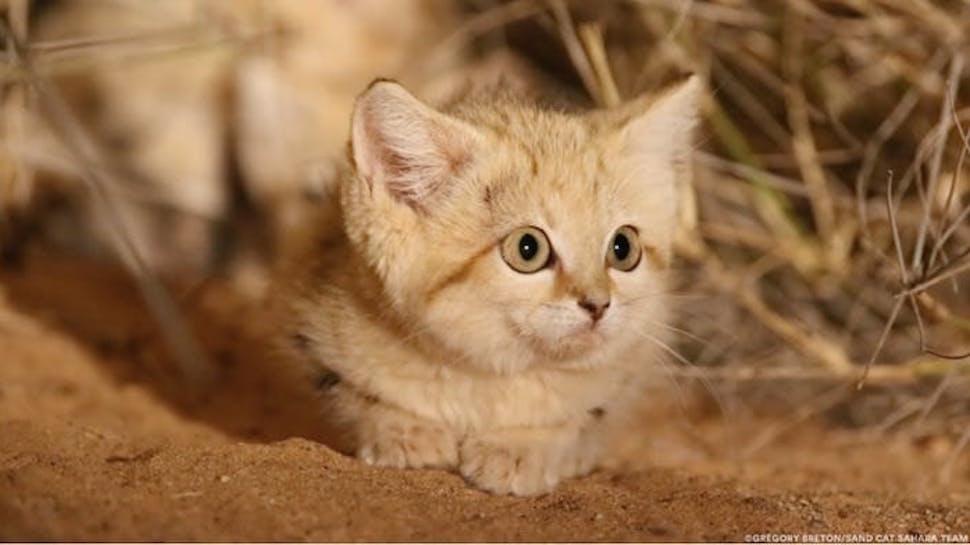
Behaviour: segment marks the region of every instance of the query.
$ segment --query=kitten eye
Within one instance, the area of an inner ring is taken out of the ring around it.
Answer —
[[[627,225],[619,228],[613,236],[607,255],[608,265],[621,271],[631,271],[637,266],[640,260],[642,251],[638,239],[638,232],[631,226]]]
[[[551,260],[551,246],[543,231],[535,227],[528,226],[516,229],[503,240],[501,247],[501,254],[506,263],[514,270],[521,273],[532,273],[544,268]]]

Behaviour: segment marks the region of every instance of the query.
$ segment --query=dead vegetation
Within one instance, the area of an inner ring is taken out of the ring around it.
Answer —
[[[827,392],[799,409],[792,419],[801,421],[843,402],[858,388],[913,388],[868,428],[879,432],[906,424],[916,431],[931,414],[942,413],[955,444],[948,468],[970,440],[970,284],[970,173],[970,93],[966,57],[970,52],[970,5],[960,1],[890,0],[798,0],[787,2],[748,0],[616,0],[592,3],[558,0],[464,1],[452,28],[406,68],[411,77],[453,71],[456,50],[464,63],[499,50],[527,58],[562,86],[582,89],[597,105],[610,106],[694,71],[706,79],[709,91],[703,105],[705,128],[692,187],[684,187],[683,234],[677,245],[684,281],[678,301],[686,334],[677,347],[687,365],[677,367],[676,375],[728,382],[824,383]],[[202,359],[145,255],[144,240],[129,235],[126,202],[135,198],[110,146],[90,135],[98,130],[80,123],[62,95],[64,73],[83,74],[101,63],[139,63],[150,57],[195,59],[193,51],[228,51],[229,64],[240,60],[238,52],[286,38],[286,29],[204,19],[152,33],[79,37],[47,42],[31,35],[32,4],[26,0],[1,2],[3,49],[0,191],[4,248],[22,244],[19,226],[35,215],[44,221],[43,195],[51,179],[81,179],[72,197],[97,203],[99,217],[109,222],[109,247],[138,280],[190,376],[204,374]],[[206,221],[231,227],[252,219],[246,206],[260,209],[259,192],[242,183],[249,196],[230,203]],[[219,182],[230,188],[240,166],[231,164]],[[30,131],[33,122],[47,127],[42,139]],[[40,155],[56,149],[56,162]],[[215,238],[214,246],[227,247],[227,239]],[[234,239],[230,252],[246,245]],[[751,448],[771,437],[772,429]]]

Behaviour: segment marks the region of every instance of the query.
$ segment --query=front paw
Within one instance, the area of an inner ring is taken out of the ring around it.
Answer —
[[[576,433],[571,431],[530,429],[526,430],[507,431],[467,439],[460,447],[460,474],[476,486],[493,493],[532,496],[551,492],[561,480],[590,472],[595,463],[594,450],[581,447]]]
[[[458,459],[457,440],[451,432],[443,427],[403,414],[396,414],[396,411],[385,410],[369,419],[358,428],[357,457],[368,464],[380,466],[400,468],[453,468],[457,466]]]

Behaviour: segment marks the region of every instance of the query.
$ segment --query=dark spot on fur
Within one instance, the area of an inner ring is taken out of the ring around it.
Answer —
[[[235,367],[237,362],[232,351],[222,348],[217,351],[214,355],[215,357],[215,361],[223,368],[230,368]]]
[[[655,247],[648,245],[643,245],[643,250],[651,264],[655,266],[658,269],[662,270],[667,267],[667,263],[660,253]]]
[[[492,194],[491,187],[486,187],[484,193],[483,200],[486,205],[490,207],[492,199],[493,198]]]
[[[291,336],[291,340],[295,348],[302,353],[309,353],[311,346],[311,342],[310,338],[306,335],[302,333],[296,333]]]
[[[603,408],[599,407],[595,407],[590,409],[589,409],[588,413],[595,419],[600,419],[605,416],[606,412]]]
[[[308,187],[303,187],[300,191],[300,195],[303,201],[313,204],[321,203],[325,198],[325,193],[318,188]]]
[[[21,245],[13,243],[5,243],[0,248],[0,263],[4,268],[17,269],[22,269],[24,262],[24,250]]]
[[[380,400],[376,395],[370,394],[365,394],[364,396],[363,394],[363,399],[367,402],[372,404],[376,404],[380,402]]]
[[[342,241],[339,236],[328,235],[319,239],[318,244],[318,248],[320,252],[324,253],[328,253],[333,251],[341,245]]]
[[[37,228],[19,214],[9,213],[4,217],[0,217],[0,266],[20,271],[25,266],[26,258],[26,246]]]
[[[316,383],[315,385],[318,390],[325,391],[329,390],[341,382],[341,376],[335,372],[328,369],[323,369],[316,379]]]

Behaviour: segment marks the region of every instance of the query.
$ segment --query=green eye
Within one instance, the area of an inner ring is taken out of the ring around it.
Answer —
[[[551,245],[543,231],[535,227],[528,226],[519,228],[506,236],[501,245],[501,254],[506,263],[514,270],[521,273],[533,273],[545,267],[551,259]]]
[[[610,266],[621,271],[631,271],[637,266],[640,260],[642,251],[638,240],[638,232],[631,226],[627,225],[619,228],[614,234],[607,252],[607,261]]]

